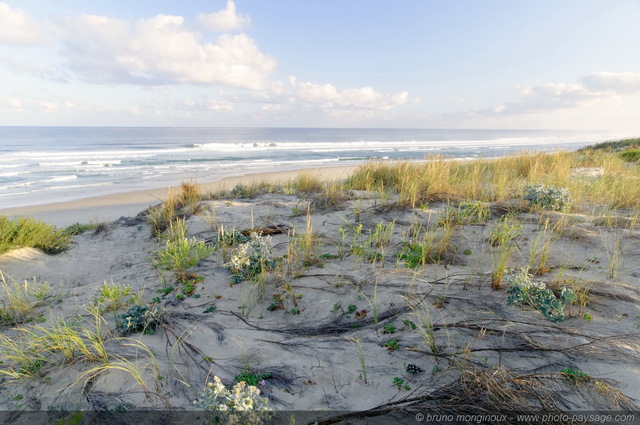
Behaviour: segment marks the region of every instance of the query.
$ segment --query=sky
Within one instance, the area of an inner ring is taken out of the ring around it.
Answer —
[[[172,126],[473,128],[598,130],[640,133],[640,0],[272,0],[139,0],[91,2],[84,0],[0,0],[0,125],[123,126]]]

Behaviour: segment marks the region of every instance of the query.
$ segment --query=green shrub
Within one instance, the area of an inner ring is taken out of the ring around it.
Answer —
[[[640,149],[636,149],[638,150],[631,150],[620,153],[619,155],[624,161],[631,162],[640,162]]]
[[[128,333],[142,332],[146,334],[155,334],[155,328],[160,324],[162,312],[159,308],[137,305],[133,305],[126,313],[118,315],[116,318],[117,327],[122,331]]]
[[[520,271],[515,273],[511,273],[505,276],[505,281],[511,285],[507,290],[508,297],[507,302],[509,306],[517,306],[528,305],[536,309],[542,313],[544,317],[553,322],[565,321],[564,307],[573,303],[578,299],[571,289],[563,288],[559,297],[557,298],[552,290],[548,289],[544,283],[533,281],[528,273],[524,271]]]
[[[49,254],[54,254],[62,252],[68,249],[72,235],[62,230],[57,230],[55,226],[31,218],[19,217],[11,219],[0,215],[0,254],[19,248],[31,247],[40,249]]]

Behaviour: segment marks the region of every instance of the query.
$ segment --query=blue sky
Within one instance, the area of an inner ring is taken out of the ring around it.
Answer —
[[[178,2],[161,0],[90,2],[75,0],[0,0],[0,125],[215,126],[495,128],[511,128],[640,131],[640,0],[484,0],[416,0],[394,1],[362,0],[219,0]]]

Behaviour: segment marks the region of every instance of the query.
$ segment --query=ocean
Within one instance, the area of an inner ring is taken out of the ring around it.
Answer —
[[[184,128],[58,127],[0,127],[0,209],[36,205],[150,188],[160,188],[179,185],[181,181],[211,182],[225,177],[272,171],[349,164],[376,159],[419,159],[435,154],[458,158],[493,157],[525,150],[572,150],[597,142],[615,139],[616,135],[599,132],[512,130],[491,130],[292,128]]]

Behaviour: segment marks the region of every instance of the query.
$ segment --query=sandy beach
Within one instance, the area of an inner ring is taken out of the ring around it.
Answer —
[[[0,257],[4,293],[25,298],[21,315],[10,309],[0,339],[4,362],[0,379],[0,411],[103,411],[113,416],[126,411],[192,411],[212,406],[206,397],[206,383],[218,377],[227,389],[242,381],[259,389],[271,408],[298,417],[300,424],[323,419],[335,424],[338,416],[351,413],[362,424],[397,413],[399,423],[414,423],[416,412],[446,414],[591,411],[629,411],[638,409],[640,371],[640,252],[637,208],[620,208],[610,214],[586,206],[563,211],[534,208],[521,197],[486,202],[445,199],[436,189],[430,197],[413,199],[384,183],[379,190],[360,188],[339,189],[340,180],[354,173],[354,166],[257,175],[215,182],[202,187],[200,193],[266,182],[296,181],[296,193],[257,190],[249,197],[242,191],[202,201],[174,191],[177,200],[167,200],[167,191],[147,191],[2,213],[34,215],[62,226],[99,217],[106,224],[75,236],[68,251],[52,256],[33,248],[17,249]],[[573,189],[621,172],[597,167],[572,169],[563,174]],[[159,201],[166,202],[149,216],[161,217],[171,202],[177,203],[168,226],[160,229],[156,220],[135,215]],[[65,342],[77,344],[67,352],[51,347],[44,354],[35,347],[55,334],[66,331]],[[443,161],[420,165],[419,175],[426,175],[438,167],[474,167],[473,163]],[[526,297],[530,283],[547,302]],[[383,176],[390,171],[381,167],[360,175]],[[545,156],[539,155],[531,169],[542,170]],[[500,260],[504,262],[503,276],[497,281]],[[394,180],[403,187],[413,180]],[[18,353],[30,351],[35,355],[25,358]],[[477,187],[493,187],[488,180]]]
[[[142,210],[166,200],[169,188],[155,188],[151,189],[125,192],[117,194],[86,198],[72,201],[12,208],[0,208],[0,215],[11,216],[27,216],[36,218],[61,227],[65,227],[75,223],[88,223],[89,221],[110,222],[122,217],[136,216]],[[225,178],[211,182],[202,182],[195,178],[191,180],[202,186],[202,192],[215,192],[221,190],[229,190],[239,184],[251,184],[261,182],[275,182],[293,179],[303,171],[324,179],[340,179],[345,177],[357,166],[350,166],[329,167],[259,173],[236,177]],[[179,186],[180,182],[176,182],[174,188]]]

